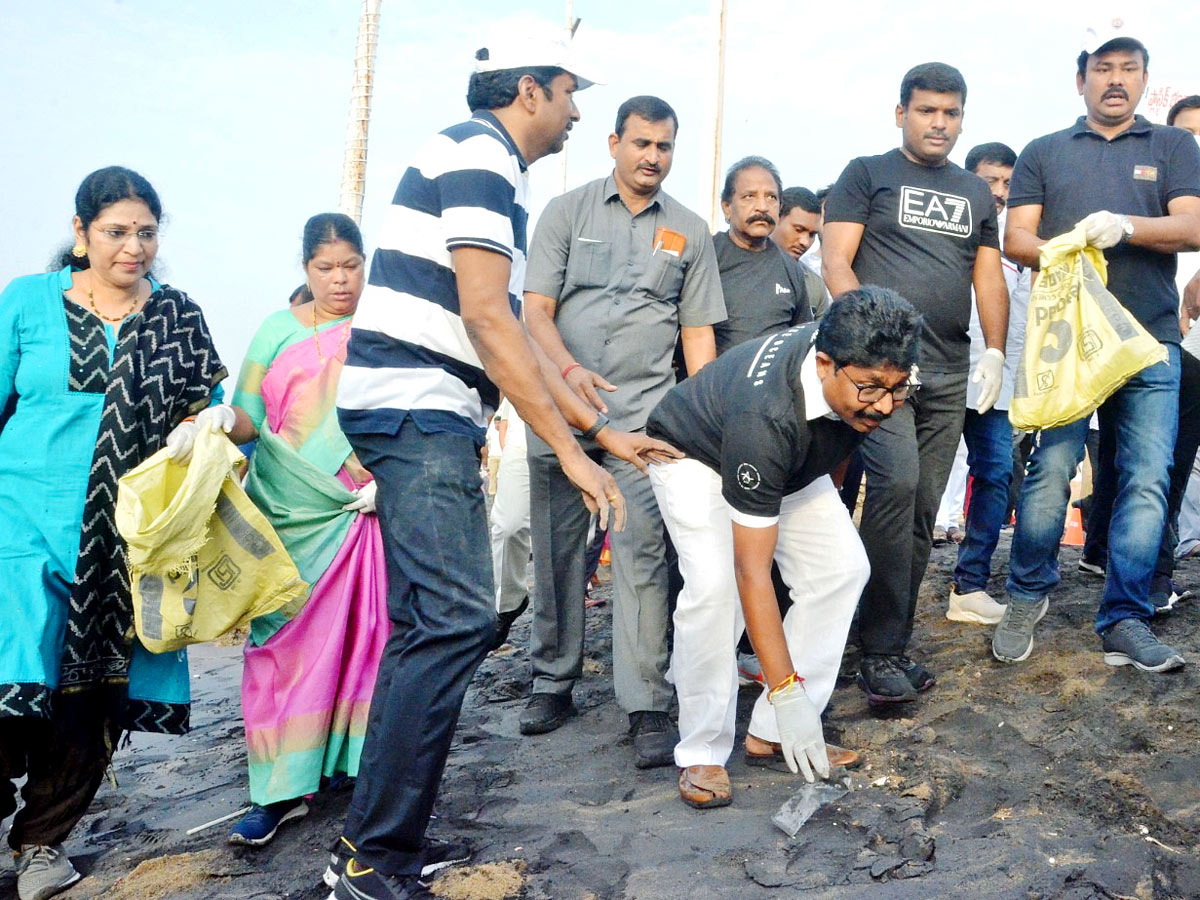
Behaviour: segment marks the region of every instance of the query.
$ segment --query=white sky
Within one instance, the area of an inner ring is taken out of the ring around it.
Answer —
[[[356,0],[272,3],[248,0],[0,0],[0,191],[4,225],[0,251],[0,282],[46,268],[52,253],[69,240],[74,191],[85,174],[103,165],[123,164],[142,172],[157,187],[167,213],[158,266],[165,279],[201,303],[233,376],[255,327],[301,282],[299,237],[307,216],[337,207],[359,5]],[[1084,110],[1074,88],[1074,61],[1090,4],[1085,3],[861,0],[805,4],[790,0],[730,0],[722,167],[749,153],[765,155],[779,166],[785,183],[816,188],[835,179],[848,159],[897,146],[893,115],[901,76],[913,64],[937,59],[961,68],[969,86],[964,133],[952,158],[960,162],[973,144],[1000,139],[1018,150],[1032,137],[1067,126]],[[709,203],[700,186],[710,156],[711,79],[716,43],[708,0],[649,4],[618,0],[575,0],[580,46],[599,62],[608,83],[578,94],[582,118],[568,142],[567,184],[571,187],[609,172],[607,140],[618,104],[633,94],[656,93],[676,107],[682,125],[668,192],[704,216]],[[500,16],[531,16],[558,23],[565,16],[562,0],[529,0],[518,5],[474,0],[383,0],[363,227],[367,248],[411,154],[430,134],[466,117],[465,92],[473,52]],[[1142,0],[1126,18],[1151,50],[1151,86],[1200,93],[1196,0]],[[535,211],[560,189],[561,164],[549,157],[532,167]]]

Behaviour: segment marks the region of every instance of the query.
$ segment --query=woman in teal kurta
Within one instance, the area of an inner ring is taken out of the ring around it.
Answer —
[[[78,878],[60,846],[94,797],[121,730],[181,733],[187,729],[189,696],[186,657],[181,653],[152,656],[132,636],[132,609],[124,547],[113,526],[117,478],[165,445],[173,429],[221,398],[218,383],[225,375],[199,308],[180,292],[149,277],[162,209],[153,188],[138,173],[112,166],[87,176],[76,197],[76,246],[62,270],[14,279],[0,296],[0,568],[0,810],[1,819],[17,808],[13,779],[28,776],[8,841],[17,853],[19,896],[48,896]]]

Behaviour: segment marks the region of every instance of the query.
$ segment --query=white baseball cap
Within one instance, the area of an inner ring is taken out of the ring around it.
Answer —
[[[510,25],[491,33],[486,44],[475,52],[474,72],[480,73],[540,66],[561,68],[576,77],[579,91],[595,84],[605,84],[588,63],[580,60],[563,30],[539,23],[533,24],[527,22],[520,25]]]
[[[1140,23],[1133,21],[1122,15],[1117,14],[1100,18],[1085,29],[1083,36],[1081,49],[1090,54],[1094,53],[1106,44],[1117,39],[1124,39],[1136,42],[1140,46],[1144,46],[1136,35],[1143,33]]]

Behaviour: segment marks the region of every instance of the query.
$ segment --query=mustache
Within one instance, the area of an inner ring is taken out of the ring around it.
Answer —
[[[763,213],[764,214],[754,214],[747,218],[746,223],[747,225],[759,222],[763,222],[773,227],[777,224],[774,218],[767,214]]]
[[[1119,97],[1128,100],[1129,98],[1127,91],[1122,88],[1111,88],[1102,95],[1102,99],[1106,99],[1110,97]]]
[[[861,410],[855,413],[856,417],[867,419],[877,422],[881,422],[889,418],[889,414],[887,414],[866,410]]]

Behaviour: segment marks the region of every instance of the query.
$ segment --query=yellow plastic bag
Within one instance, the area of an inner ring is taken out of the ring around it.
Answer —
[[[136,634],[150,652],[161,653],[212,640],[257,616],[273,613],[308,590],[274,530],[242,490],[233,471],[243,456],[224,434],[202,429],[196,439],[190,464],[185,467],[170,461],[165,448],[119,479],[116,519],[118,531],[127,542]]]
[[[1083,226],[1050,240],[1040,247],[1040,272],[1030,296],[1025,345],[1017,368],[1009,418],[1015,427],[1029,431],[1063,425],[1089,415],[1138,371],[1167,359],[1167,350],[1149,334],[1106,288],[1107,266],[1102,252],[1087,245]]]

